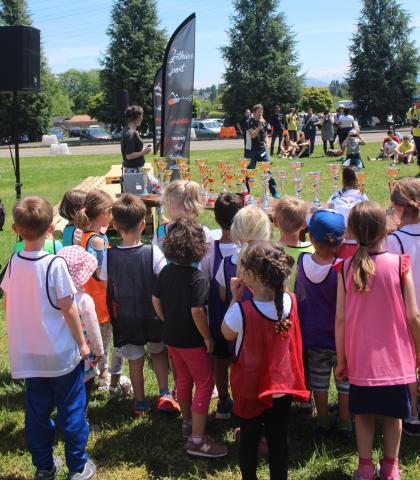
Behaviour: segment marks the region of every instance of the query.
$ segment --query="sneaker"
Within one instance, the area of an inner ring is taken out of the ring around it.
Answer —
[[[129,378],[125,376],[121,376],[120,379],[119,384],[115,387],[108,386],[109,393],[111,397],[122,397],[131,396],[133,393],[131,382]]]
[[[409,419],[408,421],[404,420],[403,419],[403,424],[402,428],[404,433],[409,436],[420,436],[420,420],[416,419]]]
[[[182,434],[183,438],[187,439],[191,436],[192,432],[192,425],[191,423],[183,422],[182,425]]]
[[[220,443],[215,442],[211,437],[207,435],[203,435],[200,443],[196,444],[192,441],[191,436],[187,444],[187,452],[189,455],[208,458],[218,458],[226,456],[228,452],[228,450],[226,446]]]
[[[60,457],[53,457],[53,460],[54,464],[51,470],[50,471],[37,469],[34,478],[34,480],[53,480],[61,469],[63,464],[63,463]]]
[[[151,409],[149,401],[146,399],[142,401],[136,401],[134,402],[133,411],[134,417],[138,418],[146,413],[150,412]]]
[[[398,476],[391,477],[387,477],[383,476],[382,471],[381,473],[381,468],[380,464],[378,464],[375,471],[375,479],[386,480],[400,480],[401,478],[398,471]]]
[[[337,435],[343,439],[343,440],[351,438],[353,434],[353,424],[351,420],[344,420],[338,419],[336,427],[336,431]]]
[[[231,397],[229,396],[227,400],[223,403],[219,400],[217,404],[217,408],[215,416],[215,419],[224,420],[228,420],[231,418],[231,414],[233,410],[233,401]]]
[[[276,192],[272,195],[272,198],[276,199],[280,199],[281,197],[280,193]]]
[[[169,392],[163,394],[159,396],[159,399],[157,403],[157,410],[161,412],[168,413],[179,413],[180,411],[180,407],[178,403],[174,399],[170,392],[168,391]]]
[[[98,379],[98,390],[100,391],[109,392],[110,382],[110,380],[111,378],[109,374],[107,377]]]
[[[77,472],[71,472],[69,471],[67,479],[70,480],[89,480],[95,475],[97,467],[96,466],[92,459],[88,458],[83,471],[81,473]]]
[[[359,475],[357,470],[355,471],[354,471],[352,476],[352,480],[376,480],[376,475],[374,474],[371,478],[365,477],[363,477]]]

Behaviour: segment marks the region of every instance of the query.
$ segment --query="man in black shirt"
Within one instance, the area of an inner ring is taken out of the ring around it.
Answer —
[[[270,161],[267,149],[268,149],[268,145],[267,124],[263,117],[263,107],[260,103],[253,107],[253,117],[248,121],[247,140],[247,147],[250,148],[250,155],[246,158],[250,158],[250,162],[248,166],[249,169],[255,169],[257,162],[266,162]],[[269,186],[270,192],[274,198],[280,198],[276,190],[276,184],[272,176],[269,181]]]
[[[245,109],[244,114],[240,121],[237,123],[237,127],[239,131],[240,134],[243,135],[244,143],[244,157],[248,158],[249,154],[247,151],[246,138],[246,136],[248,128],[248,122],[251,117],[251,113],[250,109]]]
[[[309,154],[311,155],[314,151],[316,136],[316,127],[320,124],[319,120],[317,116],[313,114],[312,108],[308,108],[307,114],[304,117],[304,121],[303,132],[306,140],[310,140],[310,147]]]
[[[281,106],[276,105],[272,114],[270,117],[269,121],[272,127],[272,136],[270,150],[270,155],[273,156],[274,154],[274,148],[277,136],[279,140],[278,145],[278,155],[280,154],[281,148],[281,144],[283,136],[284,124],[284,117],[281,111]]]

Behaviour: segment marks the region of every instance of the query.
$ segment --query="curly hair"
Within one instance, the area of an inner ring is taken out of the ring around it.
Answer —
[[[206,243],[205,233],[202,227],[195,220],[188,218],[181,218],[168,225],[166,237],[163,240],[163,253],[168,260],[180,265],[190,265],[199,262],[208,251],[208,246]]]
[[[261,242],[250,244],[243,253],[241,261],[242,268],[255,274],[261,283],[267,288],[275,292],[275,302],[278,319],[280,322],[283,314],[283,298],[285,282],[290,275],[294,263],[294,259],[286,253],[280,243],[273,241],[259,241]]]

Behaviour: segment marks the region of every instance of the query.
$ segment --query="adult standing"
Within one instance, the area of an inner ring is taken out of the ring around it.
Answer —
[[[338,135],[340,146],[343,149],[342,143],[346,140],[348,136],[350,131],[355,128],[354,116],[350,115],[350,111],[347,107],[343,109],[343,114],[339,116],[337,121],[338,127]]]
[[[321,138],[322,136],[324,154],[327,155],[327,142],[329,142],[330,149],[334,149],[334,118],[328,109],[325,109],[322,116],[320,120],[321,128]]]
[[[270,155],[273,156],[274,154],[274,149],[276,138],[278,138],[278,155],[280,155],[281,149],[281,145],[283,137],[284,123],[284,117],[281,111],[281,107],[278,105],[276,105],[272,114],[270,117],[269,121],[272,127],[272,135],[270,149]]]
[[[247,138],[248,122],[251,117],[251,110],[247,108],[244,112],[243,116],[237,124],[237,128],[238,128],[240,134],[243,135],[244,145],[244,157],[247,158],[249,157],[249,154],[247,146]]]
[[[345,106],[342,104],[340,104],[336,110],[336,112],[334,116],[334,135],[333,142],[335,142],[335,140],[340,130],[338,122],[340,116],[343,115],[344,110]]]
[[[407,119],[412,128],[412,133],[416,149],[417,155],[417,163],[420,168],[420,97],[416,97],[413,106],[408,110],[407,115]]]
[[[309,154],[311,155],[314,151],[315,144],[316,138],[316,127],[320,124],[319,120],[317,116],[313,114],[312,108],[308,108],[306,115],[304,117],[303,128],[303,132],[306,140],[310,140],[310,145]]]
[[[144,156],[152,151],[150,145],[143,149],[143,143],[138,132],[138,128],[141,124],[143,119],[143,107],[132,105],[125,110],[125,117],[127,124],[123,131],[121,141],[121,151],[123,159],[123,165],[124,173],[139,173],[145,162]]]
[[[267,124],[263,116],[263,107],[260,103],[253,107],[253,116],[249,120],[247,133],[251,143],[251,148],[249,158],[250,158],[250,162],[248,166],[249,169],[255,169],[258,162],[266,162],[270,161],[268,153],[268,143]],[[270,192],[274,198],[280,198],[276,190],[276,184],[273,178],[270,176],[269,185]]]
[[[298,117],[294,108],[290,108],[287,115],[286,116],[286,129],[287,129],[289,133],[290,141],[297,142],[298,119]]]

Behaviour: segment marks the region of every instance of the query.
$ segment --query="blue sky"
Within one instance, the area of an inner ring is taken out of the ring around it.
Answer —
[[[99,67],[98,60],[105,51],[108,43],[106,32],[110,19],[112,0],[74,0],[70,2],[59,0],[27,0],[34,26],[40,29],[44,48],[53,72],[60,73],[70,68],[87,69]],[[280,0],[280,9],[286,14],[287,22],[296,33],[298,58],[302,65],[302,71],[311,77],[326,81],[343,78],[348,62],[348,47],[360,10],[360,2],[356,0]],[[185,17],[195,11],[197,15],[196,46],[196,66],[195,81],[197,88],[221,82],[224,68],[218,47],[227,43],[226,31],[230,24],[229,18],[233,13],[232,3],[228,0],[211,0],[206,2],[194,0],[158,0],[157,4],[161,25],[170,34]],[[420,48],[420,15],[419,0],[400,0],[400,4],[411,14],[412,24],[415,29],[413,37]]]

